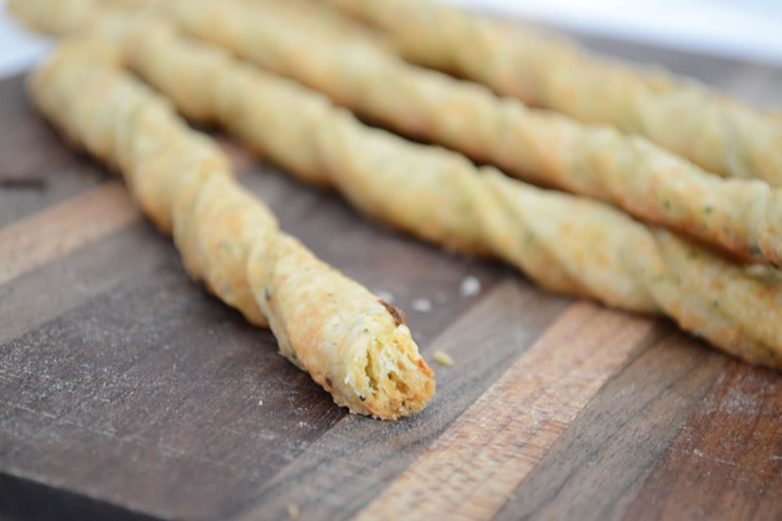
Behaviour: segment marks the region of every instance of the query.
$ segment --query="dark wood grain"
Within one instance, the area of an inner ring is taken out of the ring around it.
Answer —
[[[199,298],[200,289],[187,281],[173,253],[167,262],[152,271],[139,274],[88,303],[3,346],[0,392],[6,399],[0,421],[4,445],[13,449],[2,455],[6,468],[16,469],[23,477],[42,480],[56,487],[72,482],[85,495],[103,497],[128,508],[173,517],[191,517],[208,512],[220,517],[214,509],[228,488],[239,494],[271,475],[307,441],[344,414],[311,381],[275,353],[273,336],[238,321],[236,314],[211,298]],[[184,326],[193,333],[181,334]]]
[[[778,373],[752,369],[742,364],[732,362],[722,368],[712,390],[686,423],[652,476],[647,480],[628,512],[627,519],[654,519],[679,515],[692,519],[734,518],[782,519],[782,502],[779,495],[782,490],[782,380]]]
[[[27,331],[32,330],[114,287],[126,278],[154,267],[172,254],[169,250],[149,246],[151,242],[159,240],[152,226],[144,221],[140,223],[97,243],[86,246],[74,253],[47,265],[32,273],[22,276],[0,287],[0,342],[7,342]]]
[[[270,332],[250,327],[240,317],[186,278],[174,247],[140,216],[88,234],[89,212],[77,211],[80,201],[117,183],[107,171],[67,147],[24,101],[22,77],[0,82],[0,118],[5,134],[0,147],[0,263],[15,258],[40,261],[13,272],[0,285],[0,518],[69,519],[285,519],[294,504],[304,519],[389,518],[431,519],[446,512],[463,519],[746,518],[770,519],[782,516],[782,381],[778,374],[738,363],[679,332],[671,323],[624,315],[539,291],[510,269],[493,262],[454,256],[364,220],[332,193],[302,186],[218,135],[246,186],[272,207],[283,226],[322,258],[374,290],[391,294],[404,313],[427,359],[438,349],[454,357],[454,368],[437,367],[438,394],[429,408],[414,418],[390,424],[348,415],[302,373],[276,354],[276,343]],[[584,36],[587,46],[633,61],[661,63],[765,107],[782,107],[780,69]],[[458,286],[467,275],[481,280],[480,295],[463,297]],[[27,229],[45,246],[33,249],[9,231]],[[429,300],[431,311],[415,310],[415,299]],[[67,206],[73,225],[57,227]],[[406,498],[431,498],[429,503],[404,502]],[[116,204],[102,195],[99,204]]]
[[[20,519],[35,520],[62,519],[70,517],[74,519],[95,519],[102,518],[120,521],[150,521],[157,518],[137,512],[132,511],[95,498],[91,498],[78,493],[45,485],[36,481],[0,473],[0,503],[4,508],[0,515],[0,519]]]

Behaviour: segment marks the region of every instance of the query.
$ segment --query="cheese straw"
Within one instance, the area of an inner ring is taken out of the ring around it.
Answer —
[[[520,178],[611,203],[645,222],[662,225],[723,249],[741,260],[782,266],[782,191],[758,180],[720,178],[638,136],[630,136],[610,127],[584,125],[552,112],[529,109],[516,100],[496,98],[487,88],[405,63],[365,37],[325,29],[332,24],[331,20],[301,9],[291,13],[291,7],[280,0],[245,2],[238,0],[173,0],[165,5],[184,30],[222,46],[270,70],[292,78],[329,95],[334,101],[404,134],[449,146],[483,163],[491,163]]]
[[[477,253],[490,253],[507,261],[549,290],[589,297],[625,310],[668,315],[685,329],[746,360],[771,366],[782,367],[782,281],[775,271],[766,269],[746,270],[661,228],[647,226],[602,203],[534,187],[507,177],[491,167],[477,168],[462,155],[439,148],[412,143],[382,130],[366,127],[348,112],[329,103],[325,97],[302,86],[238,61],[222,50],[180,36],[168,24],[145,22],[126,40],[125,51],[129,66],[166,95],[186,114],[224,126],[254,150],[274,160],[301,180],[334,186],[357,208],[372,218],[449,249]]]
[[[463,12],[430,0],[328,0],[348,12],[381,28],[404,56],[412,61],[453,72],[489,86],[499,93],[520,98],[531,105],[550,108],[585,122],[610,124],[625,131],[641,135],[712,172],[724,176],[761,179],[776,187],[782,185],[782,123],[775,117],[720,95],[695,82],[659,71],[640,71],[591,54],[562,39],[520,24],[508,25]]]
[[[173,112],[170,105],[122,69],[119,53],[104,41],[63,42],[49,60],[33,74],[29,91],[40,110],[75,144],[121,171],[136,201],[163,233],[172,234],[188,273],[256,325],[269,325],[278,341],[281,353],[332,394],[334,401],[354,412],[392,420],[422,410],[434,393],[434,380],[398,311],[318,259],[293,237],[279,230],[272,212],[235,182],[224,155],[210,139],[189,129]]]
[[[407,64],[386,52],[382,41],[355,27],[323,4],[304,1],[256,0],[252,3],[235,0],[177,0],[157,5],[190,32],[219,44],[265,67],[321,90],[336,101],[404,133],[448,145],[480,161],[496,164],[518,177],[613,203],[639,219],[679,231],[729,252],[738,260],[782,265],[782,191],[757,180],[721,179],[639,137],[626,135],[610,127],[585,126],[560,115],[524,107],[519,101],[495,98],[487,89]],[[57,9],[43,9],[48,0],[31,0],[23,14],[31,24],[47,28],[54,24],[46,21]],[[102,8],[123,4],[155,5],[154,0],[109,0]],[[91,16],[84,15],[80,27],[89,26],[101,9],[93,9]]]

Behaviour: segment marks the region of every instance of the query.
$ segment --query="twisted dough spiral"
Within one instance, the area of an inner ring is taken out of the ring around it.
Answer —
[[[500,93],[518,97],[531,105],[551,108],[582,121],[612,124],[625,131],[640,134],[711,171],[724,176],[762,179],[775,186],[782,186],[782,122],[769,115],[721,96],[691,81],[659,72],[640,72],[588,53],[568,43],[529,27],[509,26],[465,13],[430,0],[328,0],[346,11],[381,28],[407,58],[426,65],[457,72],[461,75],[488,85]]]
[[[145,10],[152,11],[160,8],[162,0],[8,0],[7,5],[8,10],[20,20],[34,29],[55,36],[66,36],[78,33],[84,30],[107,12],[118,11],[129,13]]]
[[[611,128],[583,126],[557,114],[527,108],[512,100],[495,98],[486,89],[408,65],[388,55],[381,40],[348,23],[324,5],[302,1],[256,0],[252,4],[231,0],[182,0],[166,4],[150,0],[109,0],[103,4],[92,0],[79,0],[80,23],[71,21],[66,26],[81,30],[117,5],[166,9],[185,28],[203,38],[210,39],[273,70],[318,88],[339,102],[406,133],[444,143],[482,161],[491,162],[520,177],[614,203],[638,218],[678,230],[727,250],[741,259],[782,265],[782,192],[756,180],[720,180],[639,137],[626,136]],[[63,14],[65,20],[77,18],[58,11],[52,0],[29,0],[19,12],[29,23],[44,28],[55,26],[53,13]]]
[[[406,134],[441,143],[524,179],[613,203],[635,217],[654,224],[660,224],[718,246],[742,259],[782,266],[782,189],[775,189],[758,180],[719,178],[640,137],[627,135],[610,127],[587,126],[551,112],[529,109],[516,100],[496,98],[487,88],[404,63],[361,35],[340,34],[327,30],[334,22],[302,9],[294,11],[284,1],[244,2],[237,0],[176,0],[166,4],[176,20],[189,32],[218,44],[273,71],[295,79],[328,94],[335,101]]]
[[[122,70],[119,55],[104,42],[76,41],[63,43],[50,60],[34,73],[29,89],[40,110],[74,142],[122,172],[136,201],[163,232],[172,234],[188,272],[194,280],[201,280],[224,302],[240,310],[251,323],[270,326],[279,343],[280,352],[331,393],[336,403],[349,407],[351,411],[390,420],[421,410],[435,391],[432,375],[396,310],[380,301],[362,286],[316,259],[301,243],[278,229],[272,213],[233,179],[226,159],[210,139],[188,129],[163,100]]]
[[[684,329],[706,338],[715,345],[744,359],[771,366],[782,366],[782,282],[771,269],[755,275],[661,228],[644,226],[602,203],[536,188],[506,177],[492,168],[476,168],[462,156],[443,149],[411,143],[386,132],[363,126],[347,111],[331,106],[323,96],[296,84],[237,61],[222,50],[178,36],[168,25],[147,23],[127,40],[126,53],[130,66],[173,100],[185,114],[222,124],[257,151],[263,153],[305,181],[333,185],[360,210],[375,219],[445,247],[475,253],[489,252],[516,266],[540,284],[555,291],[590,297],[620,308],[635,311],[668,314]]]

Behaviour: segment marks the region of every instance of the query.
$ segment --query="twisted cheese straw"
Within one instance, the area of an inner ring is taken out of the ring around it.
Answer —
[[[760,181],[720,179],[638,137],[630,137],[608,127],[589,127],[549,112],[528,109],[516,101],[496,98],[487,89],[409,65],[381,50],[382,44],[359,30],[350,31],[344,20],[318,3],[308,10],[306,1],[255,0],[252,4],[228,0],[181,0],[158,5],[170,11],[181,25],[196,35],[213,41],[272,70],[294,78],[329,94],[333,99],[405,133],[443,143],[484,162],[493,163],[522,178],[611,202],[638,218],[684,232],[704,242],[720,246],[740,259],[782,266],[782,193]],[[46,27],[48,22],[35,23],[36,17],[47,18],[46,0],[30,0],[39,10],[26,16],[32,24]],[[153,4],[152,0],[110,0],[109,6],[116,2]],[[84,16],[83,26],[96,17]]]
[[[404,56],[415,62],[451,71],[489,86],[501,94],[516,96],[530,104],[554,109],[581,121],[612,124],[625,131],[640,134],[705,168],[723,176],[762,179],[775,186],[782,186],[782,124],[772,116],[724,97],[690,80],[659,72],[642,72],[591,54],[561,39],[529,27],[509,26],[465,13],[430,0],[328,0],[344,11],[382,28]]]
[[[55,36],[66,36],[83,30],[107,11],[117,11],[132,12],[146,9],[151,11],[160,7],[162,0],[8,0],[7,5],[8,10],[20,20],[34,29]],[[338,22],[331,22],[331,25]]]
[[[715,345],[748,361],[782,368],[782,280],[770,269],[755,276],[702,248],[682,240],[664,229],[647,227],[598,202],[536,188],[511,179],[490,167],[477,169],[461,155],[442,149],[410,143],[387,132],[365,127],[348,112],[330,105],[324,97],[303,87],[240,62],[219,49],[177,36],[168,25],[145,23],[124,45],[130,67],[173,100],[184,113],[222,124],[255,150],[267,155],[304,180],[331,184],[367,215],[432,242],[463,251],[479,253],[488,251],[512,264],[545,287],[560,292],[590,297],[620,308],[634,311],[668,314],[684,329],[708,339]]]
[[[782,266],[782,191],[757,180],[721,179],[639,137],[628,136],[610,127],[586,126],[551,112],[528,109],[516,100],[497,98],[484,87],[409,65],[360,37],[331,37],[334,31],[316,30],[328,24],[325,19],[319,23],[303,10],[292,17],[278,0],[250,3],[233,0],[180,0],[166,4],[177,22],[190,33],[218,44],[273,71],[295,79],[328,94],[334,100],[406,134],[444,144],[483,162],[494,164],[518,177],[613,203],[634,216],[651,223],[660,224],[718,246],[742,259]]]
[[[396,310],[376,298],[366,289],[315,258],[301,243],[278,229],[275,218],[264,205],[241,188],[230,173],[227,160],[211,140],[188,129],[165,102],[121,69],[120,56],[103,42],[78,41],[63,43],[53,56],[33,76],[29,89],[39,109],[74,141],[100,159],[117,167],[123,174],[135,199],[164,233],[171,233],[192,279],[202,280],[222,301],[240,310],[251,323],[269,325],[278,340],[281,354],[308,373],[333,396],[335,402],[355,412],[390,420],[422,410],[435,390],[432,375]]]

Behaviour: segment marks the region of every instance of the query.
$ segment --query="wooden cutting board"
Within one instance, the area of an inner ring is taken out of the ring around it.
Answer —
[[[426,357],[441,349],[456,360],[452,368],[437,367],[438,393],[428,410],[413,418],[391,424],[346,414],[303,373],[277,355],[273,335],[253,327],[186,278],[174,248],[134,209],[121,183],[88,159],[70,151],[61,140],[25,103],[22,77],[0,82],[0,511],[2,515],[47,519],[136,518],[275,519],[298,515],[303,519],[380,519],[653,518],[664,517],[781,518],[782,509],[782,375],[748,366],[714,351],[663,320],[649,320],[541,292],[510,268],[486,261],[456,257],[362,220],[333,194],[299,186],[274,168],[256,161],[223,139],[244,183],[275,210],[283,226],[323,258],[372,289],[390,293],[405,312]],[[782,70],[589,38],[588,45],[635,60],[661,63],[755,102],[782,107]],[[480,280],[481,293],[466,297],[459,288],[467,276]]]

